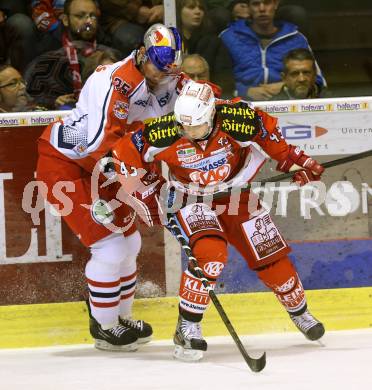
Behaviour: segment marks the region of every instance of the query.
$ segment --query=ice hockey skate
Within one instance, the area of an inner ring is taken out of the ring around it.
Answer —
[[[319,339],[324,335],[325,331],[324,325],[320,322],[306,309],[305,313],[298,315],[290,315],[290,317],[298,329],[304,334],[306,338],[312,341],[315,341]]]
[[[91,336],[95,339],[95,348],[102,350],[115,351],[121,351],[128,352],[137,350],[138,346],[137,342],[138,338],[136,332],[129,327],[125,326],[121,324],[118,324],[106,330],[92,317],[90,317],[90,332]]]
[[[138,343],[137,342],[138,338],[136,332],[132,329],[126,326],[120,324],[116,325],[111,328],[107,329],[103,329],[101,325],[92,317],[89,320],[89,328],[91,336],[95,339],[95,347],[102,350],[107,351],[120,351],[127,352],[136,351],[138,347]]]
[[[176,329],[175,334],[173,340],[175,344],[174,357],[177,359],[185,361],[198,361],[202,359],[203,355],[203,351],[207,351],[207,342],[203,339],[202,335],[201,326],[200,322],[193,322],[185,320],[181,315],[179,315]]]
[[[141,344],[151,341],[153,332],[151,325],[142,320],[136,320],[129,318],[124,318],[119,317],[119,322],[120,324],[133,330],[136,334],[138,338],[137,342]]]
[[[103,329],[96,319],[92,315],[89,300],[87,300],[86,303],[88,311],[89,317],[89,328],[91,336],[95,339],[95,348],[102,350],[115,351],[120,351],[127,352],[134,351],[138,349],[138,342],[137,344],[138,337],[135,331],[129,327],[126,326],[119,323],[108,329]]]

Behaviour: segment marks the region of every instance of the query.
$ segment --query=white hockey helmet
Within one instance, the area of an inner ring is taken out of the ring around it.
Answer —
[[[178,123],[182,125],[193,126],[201,125],[205,123],[209,125],[207,136],[211,133],[213,126],[213,119],[215,111],[215,97],[212,89],[208,84],[200,83],[190,80],[185,84],[176,100],[174,110],[175,118]]]

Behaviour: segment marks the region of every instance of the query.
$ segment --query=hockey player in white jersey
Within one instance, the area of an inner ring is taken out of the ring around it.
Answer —
[[[143,45],[124,60],[111,65],[99,66],[83,87],[76,107],[65,120],[48,125],[38,142],[39,154],[37,178],[49,187],[45,198],[59,210],[65,211],[62,215],[65,221],[85,246],[90,248],[91,256],[85,270],[89,292],[90,331],[97,348],[111,350],[135,350],[138,343],[149,341],[152,334],[152,327],[143,321],[133,320],[131,315],[136,283],[136,259],[141,247],[141,237],[133,223],[134,213],[125,203],[113,210],[108,207],[108,202],[116,197],[117,187],[113,184],[102,188],[98,185],[96,191],[91,184],[92,174],[111,150],[114,143],[140,121],[172,112],[177,95],[176,90],[182,86],[183,76],[179,71],[181,63],[181,38],[175,28],[168,28],[161,24],[155,24],[145,33]],[[66,212],[66,205],[54,190],[61,182],[66,191],[64,195],[70,199],[71,209]],[[102,172],[95,176],[99,183],[106,180]]]

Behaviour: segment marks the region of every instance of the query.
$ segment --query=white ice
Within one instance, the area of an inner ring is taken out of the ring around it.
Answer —
[[[260,373],[254,373],[250,371],[232,340],[228,337],[207,338],[210,347],[200,363],[187,363],[176,361],[172,358],[173,347],[171,341],[155,341],[141,347],[137,352],[125,353],[112,353],[95,350],[92,345],[83,345],[11,350],[0,350],[0,390],[169,390],[324,390],[372,390],[372,329],[362,330],[327,332],[322,341],[322,345],[316,342],[309,342],[299,333],[276,334],[241,337],[247,351],[256,358],[263,350],[267,351],[267,367]]]

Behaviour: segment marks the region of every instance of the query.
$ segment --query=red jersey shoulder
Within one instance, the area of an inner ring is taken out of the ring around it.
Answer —
[[[252,140],[260,130],[260,123],[258,117],[258,115],[252,106],[247,102],[238,98],[230,100],[216,100],[216,107],[217,117],[222,131],[228,134],[233,138],[239,141],[244,142]]]
[[[133,59],[131,59],[126,62],[117,68],[112,75],[112,82],[115,90],[128,97],[137,87],[144,79],[143,75],[141,73],[137,68],[134,63]]]

